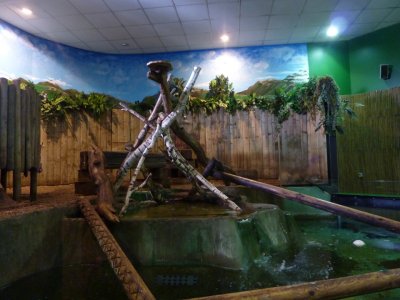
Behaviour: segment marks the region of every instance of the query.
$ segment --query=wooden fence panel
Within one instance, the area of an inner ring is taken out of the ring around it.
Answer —
[[[400,195],[400,88],[395,88],[388,90],[376,91],[365,94],[346,96],[356,114],[356,118],[345,120],[344,128],[345,134],[337,136],[338,155],[339,187],[339,192],[362,194],[373,194],[396,195]]]
[[[326,181],[326,160],[325,137],[321,132],[314,133],[314,123],[306,116],[295,116],[286,122],[279,133],[276,129],[276,120],[274,116],[260,110],[237,112],[231,115],[222,111],[213,114],[209,116],[188,114],[186,119],[181,118],[181,124],[198,139],[209,157],[216,157],[234,169],[245,174],[255,174],[262,179],[280,179],[282,183],[304,183],[316,179]],[[42,143],[42,156],[41,160],[42,172],[39,176],[39,185],[49,185],[70,184],[77,181],[79,166],[79,153],[88,149],[93,142],[104,150],[115,151],[124,151],[125,144],[133,141],[144,124],[124,111],[114,110],[102,117],[98,123],[85,113],[75,113],[67,117],[65,123],[52,126],[43,122],[41,127]],[[153,151],[158,151],[164,147],[160,140]],[[180,142],[176,142],[180,147],[187,148]],[[279,143],[281,147],[279,152]]]

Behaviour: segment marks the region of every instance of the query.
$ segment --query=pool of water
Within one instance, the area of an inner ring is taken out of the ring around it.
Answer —
[[[167,265],[154,267],[142,266],[133,260],[134,264],[157,299],[181,299],[292,284],[360,274],[400,267],[400,235],[372,226],[327,214],[304,218],[304,213],[302,217],[295,218],[302,244],[293,250],[291,255],[283,257],[278,253],[264,253],[242,270],[231,270],[208,266],[188,265],[184,267]],[[52,269],[23,278],[5,287],[0,288],[0,300],[79,299],[117,299],[126,299],[122,287],[106,262],[101,265],[77,265]],[[164,216],[169,213],[171,218],[182,216],[191,217],[191,212],[178,204],[174,207],[144,210],[138,214],[139,218]],[[354,297],[347,299],[400,299],[400,288],[386,291]],[[210,215],[227,216],[231,213],[219,208],[210,209],[209,205],[198,204],[196,210],[204,217]],[[391,210],[374,210],[372,212],[399,220],[399,212]],[[361,240],[365,245],[361,247],[354,245],[355,240]]]
[[[41,272],[28,276],[0,289],[0,299],[3,300],[111,300],[126,300],[126,296],[122,287],[109,265],[106,263],[101,265],[77,265],[55,268]]]
[[[209,295],[260,288],[353,275],[399,267],[400,263],[400,239],[399,235],[380,229],[346,219],[338,221],[334,218],[315,220],[301,220],[297,222],[304,241],[302,248],[290,257],[282,257],[271,255],[266,255],[259,258],[245,270],[235,271],[211,267],[184,266],[138,267],[139,271],[157,299],[178,299]],[[98,299],[126,299],[121,286],[107,263],[103,265],[85,265],[57,268],[36,274],[22,279],[2,289],[0,293],[0,299],[15,300],[34,299]],[[349,298],[350,299],[400,299],[400,288],[387,291]],[[352,243],[356,240],[361,240],[366,244],[362,247],[357,247]]]
[[[170,299],[187,298],[270,287],[354,275],[400,267],[400,236],[387,231],[348,220],[341,220],[341,224],[334,218],[329,219],[309,220],[297,221],[305,243],[300,250],[291,257],[282,257],[271,255],[266,255],[256,260],[248,269],[240,271],[233,271],[214,268],[200,268],[188,266],[184,268],[174,267],[147,267],[140,270],[142,276],[158,299]],[[349,299],[400,299],[400,288],[371,294],[348,298]],[[366,244],[362,247],[357,247],[352,243],[356,240],[361,240]]]

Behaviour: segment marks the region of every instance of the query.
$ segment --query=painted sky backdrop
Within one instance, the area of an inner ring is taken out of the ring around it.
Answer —
[[[64,88],[72,88],[86,92],[99,92],[109,94],[123,100],[132,101],[140,101],[146,96],[155,94],[158,90],[157,85],[146,78],[147,69],[146,62],[153,60],[168,60],[174,65],[173,76],[182,77],[187,80],[194,66],[199,65],[202,70],[195,87],[207,89],[210,81],[218,75],[223,74],[228,77],[236,92],[244,90],[259,80],[272,79],[283,79],[288,75],[296,73],[301,74],[305,80],[308,76],[308,69],[307,48],[305,44],[251,47],[152,54],[118,55],[97,53],[78,49],[51,42],[28,34],[0,20],[0,77],[14,78],[21,77],[31,80],[36,83],[42,81],[51,81]]]

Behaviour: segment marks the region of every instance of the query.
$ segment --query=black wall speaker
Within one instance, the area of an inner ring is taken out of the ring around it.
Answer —
[[[387,64],[381,64],[380,67],[380,79],[387,80],[391,78],[392,68],[392,66]]]

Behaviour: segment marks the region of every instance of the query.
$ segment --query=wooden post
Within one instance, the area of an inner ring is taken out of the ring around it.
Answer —
[[[14,142],[15,132],[15,106],[16,90],[15,86],[12,84],[8,86],[8,100],[7,123],[7,164],[6,169],[9,171],[14,170],[14,146],[15,140]]]
[[[8,121],[7,117],[8,113],[8,81],[4,78],[0,78],[0,169],[5,169],[7,164],[7,125]]]
[[[211,296],[200,298],[196,298],[197,300],[204,299],[212,300],[213,299],[223,300],[244,299],[270,299],[279,300],[294,299],[298,300],[319,299],[340,299],[358,295],[366,294],[400,287],[400,269],[393,269],[391,270],[375,272],[359,275],[338,278],[311,282],[294,285],[284,286],[255,290]]]
[[[372,225],[381,227],[400,234],[400,222],[379,216],[341,205],[326,201],[310,196],[288,190],[283,188],[260,182],[228,173],[218,171],[213,173],[214,177],[220,178],[242,185],[260,190],[307,205],[339,215]]]
[[[7,169],[1,169],[1,177],[0,182],[2,186],[6,189],[7,187]]]
[[[20,122],[21,134],[20,139],[21,147],[20,151],[21,163],[21,173],[22,171],[26,177],[28,173],[25,169],[26,146],[26,126],[28,122],[27,119],[28,115],[27,114],[27,102],[29,101],[27,93],[27,91],[23,89],[20,89],[21,100],[20,107]]]
[[[31,104],[33,91],[32,90],[32,89],[27,87],[25,91],[26,93],[26,100],[24,105],[25,107],[26,118],[25,123],[25,158],[23,163],[24,167],[23,169],[25,176],[27,175],[29,171],[32,167],[32,142],[32,117],[33,113],[31,110],[31,106],[33,106],[33,104]]]
[[[34,94],[34,108],[32,109],[32,113],[34,114],[32,127],[33,125],[34,129],[34,134],[32,138],[33,141],[34,155],[33,165],[37,172],[40,168],[41,154],[41,138],[40,133],[41,125],[41,100],[39,95],[35,93]]]
[[[30,170],[30,201],[34,201],[37,200],[37,179],[38,173],[35,167]]]
[[[14,200],[19,200],[21,195],[21,161],[22,163],[21,156],[22,153],[21,148],[21,132],[22,134],[21,125],[21,97],[20,80],[14,80],[14,84],[16,89],[15,106],[15,117],[14,124],[15,128],[14,143],[14,159],[13,182],[13,196]]]

